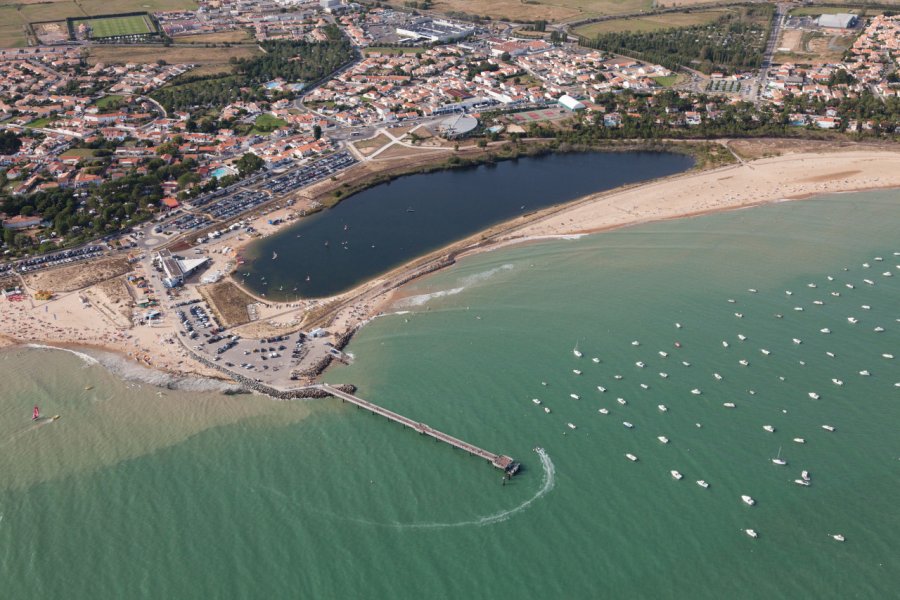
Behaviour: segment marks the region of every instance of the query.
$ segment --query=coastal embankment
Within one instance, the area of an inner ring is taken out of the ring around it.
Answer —
[[[344,293],[329,298],[282,303],[247,294],[248,302],[258,301],[259,319],[236,330],[245,337],[263,337],[323,325],[346,343],[351,333],[388,308],[404,284],[448,267],[461,257],[505,246],[547,238],[590,233],[655,221],[679,218],[825,194],[900,187],[900,153],[888,147],[843,146],[836,150],[810,152],[809,144],[796,146],[804,152],[792,152],[790,146],[778,145],[779,156],[767,156],[709,170],[691,172],[582,197],[571,202],[523,214],[415,258]],[[78,291],[59,295],[49,302],[13,302],[0,315],[0,339],[12,343],[78,344],[121,353],[154,368],[172,373],[219,377],[225,374],[221,369],[201,363],[173,342],[175,327],[134,327],[124,330],[89,307]],[[290,210],[285,209],[257,217],[254,224],[269,235],[278,229],[265,223]],[[769,152],[761,142],[755,142],[754,156]],[[222,249],[211,243],[207,249],[211,252]],[[317,375],[325,368],[325,364],[317,366]],[[227,242],[241,252],[241,245]]]

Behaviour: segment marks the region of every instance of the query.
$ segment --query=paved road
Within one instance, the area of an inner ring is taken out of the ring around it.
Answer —
[[[770,34],[763,57],[757,81],[749,95],[749,101],[759,103],[762,91],[765,87],[769,69],[775,51],[791,4],[782,3],[777,5],[773,18]]]

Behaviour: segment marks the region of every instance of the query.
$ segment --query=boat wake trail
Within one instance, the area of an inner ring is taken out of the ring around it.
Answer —
[[[456,295],[462,292],[472,285],[482,282],[489,279],[498,273],[513,269],[515,265],[508,263],[480,273],[473,274],[459,280],[460,286],[445,290],[441,290],[429,293],[412,296],[403,299],[394,304],[397,307],[414,307],[421,306],[434,299],[439,298]]]
[[[538,449],[537,453],[541,460],[543,471],[542,484],[539,490],[530,498],[513,508],[471,520],[447,523],[437,522],[413,523],[391,523],[390,526],[400,529],[437,529],[474,526],[487,526],[502,522],[523,511],[550,492],[555,486],[555,466],[550,457],[543,449]]]

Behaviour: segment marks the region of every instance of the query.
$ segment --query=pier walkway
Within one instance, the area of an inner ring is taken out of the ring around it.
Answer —
[[[509,456],[495,454],[435,429],[423,423],[418,422],[349,393],[340,390],[327,384],[321,384],[316,387],[344,401],[349,402],[372,413],[386,418],[418,432],[450,445],[489,462],[495,467],[510,475],[515,474],[519,468],[519,463]]]

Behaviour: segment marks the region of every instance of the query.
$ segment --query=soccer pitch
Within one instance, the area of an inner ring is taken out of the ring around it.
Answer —
[[[73,26],[77,27],[83,23],[92,28],[91,38],[103,38],[132,35],[137,35],[157,32],[147,16],[139,15],[135,16],[112,17],[76,20]]]

